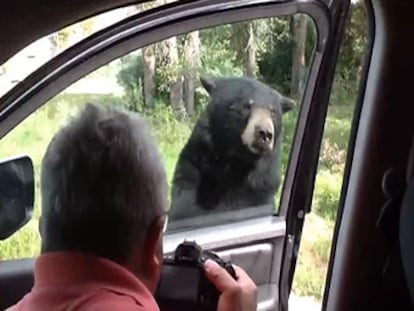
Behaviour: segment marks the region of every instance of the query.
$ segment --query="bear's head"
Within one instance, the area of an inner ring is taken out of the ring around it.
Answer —
[[[282,115],[286,112],[292,110],[296,103],[291,99],[283,96],[275,90],[257,80],[245,77],[229,78],[217,78],[203,76],[200,79],[202,85],[210,95],[211,99],[206,111],[209,122],[211,136],[216,149],[227,154],[234,156],[242,157],[248,155],[258,157],[271,152],[277,148],[280,138],[282,122]]]

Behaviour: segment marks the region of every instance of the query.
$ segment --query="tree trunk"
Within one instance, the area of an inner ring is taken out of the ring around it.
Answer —
[[[200,45],[199,32],[195,31],[188,35],[184,47],[184,57],[186,65],[184,76],[184,102],[187,114],[191,117],[194,115],[195,109],[195,86],[197,69],[200,59]]]
[[[166,49],[168,66],[167,66],[170,76],[170,103],[175,114],[178,119],[182,119],[185,115],[185,108],[183,103],[182,88],[183,85],[181,77],[178,73],[179,59],[177,47],[177,40],[175,36],[164,41]]]
[[[254,78],[256,75],[257,67],[256,58],[256,54],[257,50],[254,31],[254,27],[253,23],[249,23],[248,28],[248,32],[249,32],[247,44],[245,54],[244,69],[244,73],[246,76]]]
[[[303,84],[305,76],[306,65],[305,54],[306,48],[307,30],[308,20],[305,15],[301,14],[294,17],[293,33],[295,40],[296,45],[293,51],[292,67],[291,88],[291,95],[298,98],[302,97],[303,88]]]
[[[155,91],[156,89],[154,78],[155,72],[155,61],[154,46],[147,46],[142,48],[142,52],[144,63],[144,72],[143,91],[145,107],[148,108],[152,108],[154,104]]]
[[[165,40],[165,44],[167,57],[167,61],[168,65],[167,67],[170,74],[170,92],[169,97],[171,106],[176,117],[180,120],[185,117],[185,108],[183,102],[183,85],[181,77],[178,73],[179,59],[177,45],[177,41],[176,37],[172,37]],[[166,4],[170,3],[172,0],[163,0],[162,2]]]

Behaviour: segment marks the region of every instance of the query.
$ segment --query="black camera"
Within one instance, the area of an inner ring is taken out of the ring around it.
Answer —
[[[237,279],[235,271],[230,262],[226,262],[213,252],[203,250],[195,242],[185,241],[177,247],[173,256],[164,258],[164,266],[155,296],[157,302],[161,311],[172,310],[188,311],[186,310],[214,311],[216,310],[220,293],[210,281],[206,278],[203,267],[203,263],[208,259],[214,260],[227,271],[235,279]]]

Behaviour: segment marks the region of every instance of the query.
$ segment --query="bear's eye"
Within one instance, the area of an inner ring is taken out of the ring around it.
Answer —
[[[243,104],[243,108],[246,110],[250,110],[251,109],[253,104],[251,104],[253,103],[249,101],[249,102]]]
[[[270,108],[271,115],[273,118],[274,116],[275,118],[276,112],[275,108]]]

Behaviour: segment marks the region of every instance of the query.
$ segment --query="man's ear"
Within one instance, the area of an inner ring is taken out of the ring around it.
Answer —
[[[281,104],[282,109],[282,113],[285,113],[291,110],[296,107],[296,103],[293,99],[286,97],[282,96],[280,104]]]
[[[146,238],[143,243],[143,247],[141,250],[143,253],[141,274],[146,280],[147,285],[151,291],[155,291],[159,278],[161,272],[163,256],[162,241],[163,237],[164,221],[163,217],[158,217],[156,221],[153,224],[148,233]]]
[[[214,78],[209,76],[200,76],[200,81],[205,90],[210,94],[217,88],[217,86]]]

